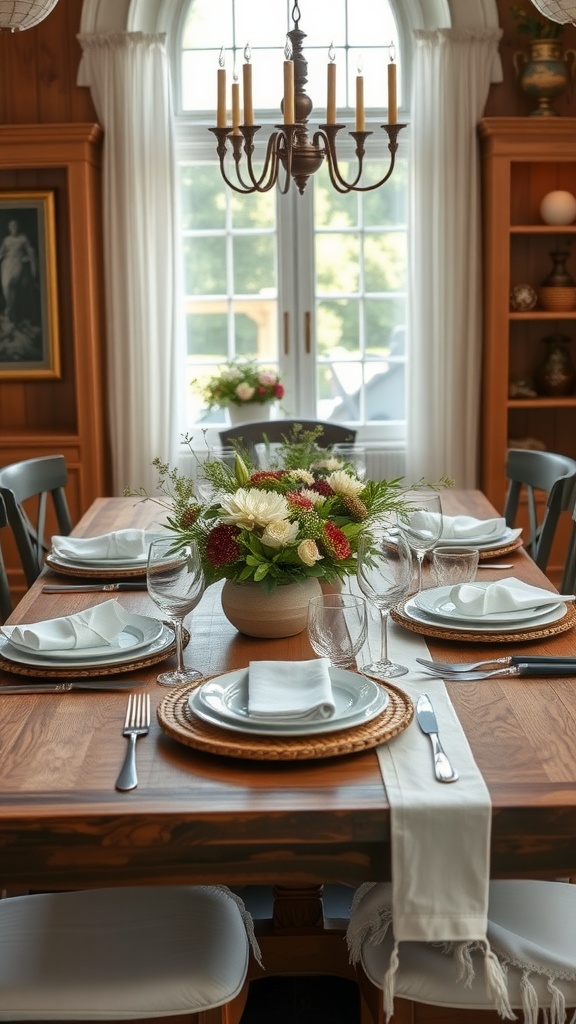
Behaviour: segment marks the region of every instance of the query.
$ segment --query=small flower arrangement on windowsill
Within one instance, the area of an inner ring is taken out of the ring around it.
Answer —
[[[284,397],[284,389],[279,375],[276,371],[262,367],[252,360],[237,360],[222,364],[214,375],[198,381],[196,387],[209,410],[215,407],[225,408],[236,407],[243,407],[249,404],[265,406]]]

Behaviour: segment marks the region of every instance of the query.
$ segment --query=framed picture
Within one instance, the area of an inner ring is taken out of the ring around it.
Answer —
[[[57,278],[54,193],[50,191],[20,191],[16,192],[0,192],[0,380],[60,378],[60,355],[58,329]]]

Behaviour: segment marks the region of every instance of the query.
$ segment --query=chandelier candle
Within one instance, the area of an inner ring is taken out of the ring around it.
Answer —
[[[232,86],[232,126],[234,135],[241,135],[240,128],[240,103],[239,84],[237,79],[237,75],[234,75],[234,80]]]
[[[222,129],[227,128],[226,95],[226,71],[224,65],[224,51],[222,47],[219,59],[219,66],[217,74],[217,128]]]
[[[243,92],[244,114],[244,125],[253,125],[254,121],[253,103],[252,96],[252,66],[250,62],[250,46],[247,44],[244,51],[245,62],[243,66]]]
[[[332,125],[336,124],[336,74],[335,53],[332,45],[329,50],[329,62],[327,68],[327,124]]]
[[[396,66],[392,59],[388,65],[388,124],[397,124],[397,106],[396,83]]]
[[[361,67],[359,65],[356,81],[356,132],[365,132],[364,96],[364,80]]]
[[[294,62],[290,59],[286,59],[284,63],[284,125],[291,125],[295,123],[294,83]],[[288,45],[287,50],[286,57],[289,57]]]

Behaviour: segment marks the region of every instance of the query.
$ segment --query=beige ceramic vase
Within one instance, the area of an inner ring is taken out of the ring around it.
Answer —
[[[267,593],[261,585],[250,582],[236,584],[228,580],[224,584],[221,600],[225,616],[238,631],[249,636],[264,638],[277,638],[291,636],[306,630],[309,600],[322,593],[317,578],[309,578],[296,583],[276,587],[272,593]]]

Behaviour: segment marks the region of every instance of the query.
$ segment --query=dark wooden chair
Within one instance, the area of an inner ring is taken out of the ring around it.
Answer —
[[[529,521],[529,534],[524,543],[525,548],[542,571],[546,569],[560,514],[572,508],[576,481],[576,461],[556,453],[519,449],[510,449],[507,456],[506,473],[509,484],[504,510],[504,516],[509,527],[515,526],[521,493],[526,490]],[[539,496],[541,500],[545,495],[545,507],[539,516],[537,500]]]
[[[306,432],[322,426],[322,433],[319,437],[317,443],[322,447],[328,448],[337,443],[354,443],[356,436],[356,431],[343,425],[326,421],[295,419],[254,421],[247,423],[228,427],[219,432],[220,441],[223,446],[238,444],[252,453],[256,444],[268,442],[274,444],[282,443],[289,436],[296,425],[301,426]]]
[[[574,496],[575,499],[572,511],[572,518],[574,522],[568,548],[566,560],[560,590],[561,594],[569,594],[574,593],[574,589],[576,585],[576,492]]]
[[[12,612],[13,605],[8,580],[0,545],[0,622],[4,622]],[[3,499],[0,496],[0,529],[8,525],[7,513]]]
[[[64,489],[67,482],[67,469],[65,459],[61,454],[30,459],[8,465],[0,470],[0,492],[5,504],[8,522],[13,532],[28,587],[32,585],[41,571],[48,546],[45,532],[48,498],[52,502],[60,534],[68,535],[72,530],[72,524]]]

